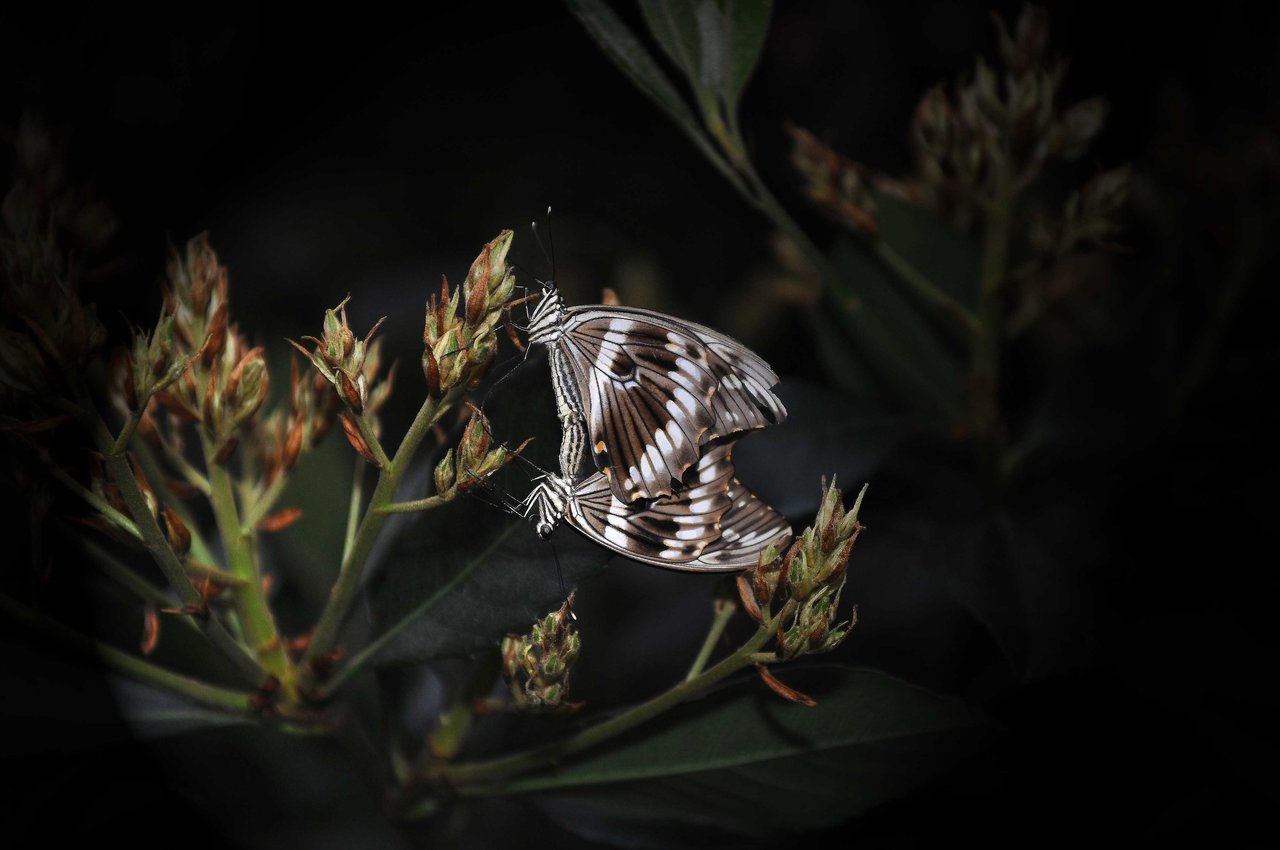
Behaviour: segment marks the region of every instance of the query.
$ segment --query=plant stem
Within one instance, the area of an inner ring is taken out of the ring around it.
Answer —
[[[201,437],[211,489],[210,500],[226,553],[229,573],[244,583],[233,586],[231,591],[245,638],[265,670],[278,678],[290,698],[294,687],[293,672],[262,589],[260,579],[253,560],[252,537],[241,524],[235,501],[231,477],[225,468],[212,460],[217,448],[202,430]]]
[[[101,569],[104,574],[127,592],[142,601],[159,607],[172,605],[172,600],[167,592],[144,579],[118,559],[115,555],[91,540],[81,537],[79,541],[82,548],[91,560]],[[181,617],[177,619],[190,628],[196,628],[196,621],[190,617]]]
[[[363,496],[362,495],[366,461],[357,454],[353,472],[348,514],[344,538],[342,557],[344,562],[348,558],[354,541],[357,528],[359,522]]]
[[[1000,345],[1003,334],[1002,288],[1007,275],[1013,195],[1013,189],[1007,165],[998,165],[993,200],[987,216],[980,270],[980,291],[978,336],[973,352],[970,378],[973,391],[973,429],[982,446],[985,467],[991,475],[994,483],[1003,439],[998,407],[998,380]]]
[[[386,468],[391,462],[388,458],[376,434],[372,422],[367,413],[362,413],[354,418],[362,437],[374,456],[380,468]]]
[[[957,341],[968,348],[979,333],[979,322],[974,314],[936,285],[881,238],[863,240],[859,243],[866,250],[899,280],[907,291],[942,320],[943,329]]]
[[[114,453],[121,453],[127,450],[128,445],[141,419],[143,412],[151,400],[149,396],[141,401],[137,409],[131,411],[120,432],[114,441],[112,449]]]
[[[162,440],[162,448],[166,458],[169,462],[182,476],[186,481],[207,497],[210,493],[210,484],[206,477],[189,462],[186,457],[166,440]]]
[[[68,648],[82,655],[98,659],[109,669],[142,682],[160,687],[204,705],[238,713],[248,713],[251,708],[252,694],[212,685],[171,671],[79,633],[66,625],[5,595],[0,593],[0,610],[26,626],[46,633]]]
[[[751,657],[774,636],[776,623],[790,615],[796,604],[791,600],[776,616],[763,623],[752,637],[732,654],[692,679],[682,682],[660,695],[625,712],[563,739],[529,749],[524,752],[485,761],[453,764],[437,764],[419,780],[426,785],[442,782],[453,788],[493,780],[501,780],[554,763],[570,755],[582,752],[632,729],[658,716],[752,663]],[[494,783],[472,792],[493,793],[501,790],[501,783]]]
[[[436,495],[412,501],[388,503],[380,508],[383,513],[404,513],[430,510],[452,501],[452,496]]]
[[[261,494],[254,498],[245,512],[243,523],[246,528],[254,528],[269,514],[282,493],[287,483],[287,475],[282,471]]]
[[[191,535],[191,545],[190,556],[187,560],[188,566],[194,559],[209,564],[215,559],[199,528],[199,524],[180,497],[166,502],[185,524]],[[147,477],[154,482],[164,482],[165,478],[154,451],[144,440],[133,441],[134,454]],[[205,488],[201,492],[207,497],[208,493],[207,482],[201,474],[200,479],[204,481]]]
[[[308,664],[331,649],[359,586],[365,563],[381,529],[390,515],[382,509],[392,501],[396,490],[418,447],[436,421],[463,393],[466,388],[459,386],[452,389],[437,401],[427,397],[408,430],[393,458],[380,469],[377,484],[360,522],[350,549],[342,560],[338,578],[331,590],[324,609],[314,629],[311,641],[302,663]]]
[[[119,512],[103,498],[86,487],[69,475],[43,450],[38,450],[38,456],[53,477],[124,531],[139,540],[143,539],[142,534],[135,523],[128,517]]]
[[[713,620],[699,652],[685,677],[684,681],[689,682],[700,674],[709,660],[729,621],[737,610],[738,606],[730,600],[717,599],[714,605],[714,613]]]

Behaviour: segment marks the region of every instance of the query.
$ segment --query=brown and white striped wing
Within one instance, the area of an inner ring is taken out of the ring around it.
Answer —
[[[705,547],[697,559],[698,569],[709,570],[742,570],[755,567],[762,552],[774,541],[781,543],[791,536],[792,530],[783,517],[753,494],[734,477],[730,483],[728,493],[731,505],[721,520],[720,537],[713,543]]]
[[[566,508],[566,520],[588,538],[629,558],[652,565],[676,569],[713,571],[732,568],[704,564],[698,560],[703,551],[719,542],[721,535],[721,518],[732,504],[729,496],[733,472],[728,446],[716,446],[701,458],[697,467],[686,478],[687,488],[676,497],[659,499],[646,506],[620,502],[612,491],[603,473],[596,473],[578,485]]]
[[[595,466],[604,473],[615,495],[624,503],[670,495],[689,469],[697,463],[704,435],[717,420],[711,399],[719,384],[705,344],[673,322],[653,314],[643,315],[619,314],[616,308],[580,309],[570,310],[558,345],[573,371],[580,391]]]
[[[699,448],[717,438],[782,422],[787,410],[771,389],[779,380],[765,361],[735,340],[705,326],[639,308],[597,306],[567,310],[561,347],[577,378],[596,466],[609,476],[615,493],[625,502],[672,494],[674,486],[697,460]]]

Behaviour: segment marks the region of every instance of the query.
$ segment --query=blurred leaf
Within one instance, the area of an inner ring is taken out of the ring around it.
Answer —
[[[420,516],[387,555],[385,576],[373,593],[374,638],[370,648],[375,664],[400,664],[470,654],[494,646],[505,633],[526,631],[535,619],[557,606],[582,579],[602,570],[612,553],[570,532],[559,532],[552,541],[541,541],[526,520],[504,515],[496,508],[464,495],[453,503]]]
[[[147,740],[185,734],[207,728],[236,725],[253,726],[251,718],[219,711],[189,702],[173,694],[128,679],[113,677],[111,681],[113,691],[122,715],[138,738]]]
[[[849,239],[841,239],[832,253],[832,262],[844,278],[854,283],[864,308],[849,314],[853,345],[865,354],[870,365],[901,403],[912,407],[945,428],[954,427],[965,419],[968,404],[963,371],[956,355],[946,347],[895,278]],[[915,263],[916,255],[907,257]]]
[[[969,309],[977,310],[979,291],[978,282],[979,252],[973,242],[931,212],[892,195],[874,193],[882,238],[938,286]]]
[[[684,100],[654,60],[621,20],[605,4],[586,0],[566,0],[569,9],[574,14],[605,53],[631,80],[636,86],[658,104],[713,162],[719,162],[719,157],[702,132],[699,122]]]
[[[818,700],[812,709],[781,700],[764,689],[754,677],[679,708],[616,743],[591,752],[550,772],[517,781],[509,791],[553,793],[549,807],[563,806],[565,799],[620,818],[615,828],[629,833],[637,819],[726,826],[800,829],[831,825],[903,794],[954,765],[960,757],[970,754],[991,725],[978,709],[957,700],[940,697],[877,671],[836,668],[810,668],[779,673],[791,684]]]
[[[818,501],[820,477],[835,475],[842,488],[853,491],[872,478],[879,465],[913,429],[909,419],[839,392],[814,385],[788,381],[776,388],[789,413],[786,420],[778,426],[761,430],[736,446],[733,458],[738,477],[759,496],[785,516],[796,517],[812,513]]]
[[[640,7],[646,23],[652,35],[666,54],[681,70],[692,83],[697,84],[701,62],[698,23],[694,2],[690,0],[641,0]]]
[[[701,57],[701,64],[696,81],[700,92],[709,94],[719,92],[724,86],[727,49],[725,28],[721,11],[714,0],[700,0],[695,8]]]
[[[730,108],[735,108],[743,90],[755,69],[768,31],[772,4],[771,0],[729,0],[723,7],[721,21],[725,31],[725,42],[728,47],[726,59],[727,65],[722,82],[724,97]]]

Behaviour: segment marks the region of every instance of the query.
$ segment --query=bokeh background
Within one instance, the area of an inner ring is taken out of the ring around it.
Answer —
[[[1009,407],[1041,406],[1051,379],[1050,423],[1069,433],[1014,520],[1052,561],[1026,582],[952,569],[920,522],[966,523],[968,492],[956,482],[954,448],[907,434],[884,449],[865,514],[870,530],[850,566],[875,577],[849,586],[863,616],[849,658],[985,704],[1010,733],[965,772],[830,832],[840,839],[909,845],[983,835],[996,844],[1094,838],[1103,823],[1121,837],[1232,842],[1276,833],[1264,814],[1276,805],[1274,702],[1276,572],[1270,565],[1277,421],[1271,402],[1280,372],[1275,317],[1280,32],[1275,20],[1226,9],[1185,15],[1052,3],[1051,51],[1070,58],[1067,100],[1102,94],[1111,104],[1107,127],[1081,167],[1086,172],[1132,162],[1137,181],[1119,251],[1087,267],[1095,276],[1036,341],[1010,352]],[[620,74],[561,6],[548,2],[498,9],[466,4],[413,21],[363,7],[335,17],[196,9],[150,15],[0,12],[0,132],[12,140],[25,116],[39,116],[64,146],[69,172],[111,208],[117,223],[108,271],[90,294],[115,332],[156,313],[165,248],[205,229],[231,273],[235,311],[260,342],[316,331],[322,310],[351,293],[354,327],[388,314],[386,344],[407,362],[387,423],[391,434],[413,413],[421,389],[414,360],[423,302],[442,272],[459,279],[481,245],[505,226],[517,229],[516,260],[538,276],[549,272],[526,227],[552,205],[558,279],[571,304],[594,300],[609,285],[624,299],[724,328],[760,350],[798,394],[832,385],[816,359],[801,307],[779,289],[769,228]],[[398,846],[371,792],[323,837],[308,831],[309,807],[277,788],[278,773],[235,770],[240,756],[215,738],[173,753],[135,740],[94,676],[12,636],[3,707],[5,772],[18,781],[4,808],[50,834],[136,835],[138,844],[275,841],[281,845]],[[883,4],[781,3],[742,113],[757,162],[786,205],[821,234],[787,163],[786,120],[809,128],[836,149],[889,174],[908,168],[907,125],[924,90],[964,72],[995,44],[986,6],[950,2]],[[606,572],[583,595],[583,631],[612,629],[613,654],[584,657],[580,696],[597,705],[621,705],[660,688],[684,662],[663,658],[670,647],[695,647],[706,615],[707,582],[631,567]],[[511,846],[588,845],[527,808],[507,807],[475,834]],[[292,800],[276,824],[245,824],[248,798]],[[771,465],[745,442],[743,478],[769,497]],[[193,792],[174,764],[199,767],[221,790]],[[847,462],[835,457],[781,474],[813,477]],[[961,564],[983,564],[994,557],[973,539]],[[1009,19],[1020,6],[994,4]]]

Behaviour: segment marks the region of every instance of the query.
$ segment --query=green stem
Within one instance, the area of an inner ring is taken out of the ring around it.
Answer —
[[[112,451],[117,454],[125,451],[140,421],[142,414],[150,400],[150,395],[148,398],[141,401],[137,409],[131,411],[120,432],[113,443]]]
[[[1003,439],[998,407],[998,383],[1000,344],[1003,334],[1002,288],[1007,276],[1008,257],[1011,231],[1011,218],[1014,195],[1007,166],[998,166],[993,201],[987,216],[980,270],[980,291],[978,336],[973,352],[970,377],[973,394],[973,429],[982,446],[985,468],[995,477]]]
[[[53,477],[124,531],[139,540],[143,540],[142,533],[131,519],[118,511],[103,498],[86,487],[67,473],[44,451],[40,449],[38,456]]]
[[[97,659],[109,669],[139,681],[169,690],[203,705],[238,713],[249,713],[253,694],[216,686],[174,672],[88,637],[59,622],[0,593],[0,610],[30,628],[43,632],[78,654]]]
[[[201,436],[211,488],[210,501],[226,554],[229,573],[244,582],[232,587],[231,592],[246,640],[265,670],[278,678],[290,696],[294,685],[291,667],[265,597],[253,558],[251,534],[240,522],[230,475],[225,468],[212,460],[217,448],[202,430]]]
[[[252,500],[250,506],[246,509],[243,523],[246,528],[255,528],[271,511],[284,490],[287,483],[287,475],[282,471],[262,493]]]
[[[105,575],[129,593],[144,602],[159,607],[169,607],[173,601],[167,592],[142,578],[110,552],[91,540],[81,537],[80,545],[89,557],[102,571]],[[196,628],[196,621],[190,617],[179,617],[178,620],[190,628]]]
[[[441,400],[426,399],[409,428],[394,457],[380,469],[378,481],[357,530],[350,550],[342,560],[338,578],[331,590],[325,606],[313,632],[312,639],[303,660],[304,665],[329,652],[335,643],[339,630],[358,589],[364,566],[378,534],[390,515],[382,508],[392,502],[396,490],[418,447],[436,421],[463,394],[465,387],[452,388]]]
[[[430,510],[452,501],[453,496],[435,495],[421,499],[403,502],[395,502],[387,504],[379,508],[383,513],[404,513]]]
[[[167,503],[185,524],[191,535],[191,547],[188,566],[193,559],[210,564],[215,558],[199,528],[199,524],[182,499],[172,499]],[[161,483],[165,478],[154,451],[144,440],[133,441],[134,454],[149,480]],[[207,481],[204,481],[205,487],[201,492],[208,497]]]
[[[684,681],[688,682],[697,677],[705,667],[710,658],[728,623],[739,606],[731,600],[725,599],[717,599],[714,605],[714,615],[713,620],[702,646],[691,667],[685,677]]]
[[[732,654],[692,679],[682,682],[654,698],[610,719],[565,738],[512,755],[484,761],[453,764],[437,764],[419,780],[425,787],[408,789],[410,793],[424,791],[433,784],[444,783],[453,788],[504,779],[555,763],[568,756],[587,750],[645,723],[751,664],[753,655],[774,637],[776,623],[789,615],[796,605],[793,601],[788,603],[776,617],[766,621],[748,641]],[[503,790],[499,781],[475,790],[481,793],[495,793]]]
[[[931,315],[938,317],[942,321],[943,330],[967,348],[979,333],[979,322],[974,314],[940,288],[882,239],[877,238],[873,240],[863,240],[859,244],[896,277],[903,285],[907,292],[932,311]]]
[[[360,516],[360,511],[363,498],[362,494],[366,461],[357,454],[352,479],[351,492],[342,554],[343,562],[347,559],[353,545]]]
[[[186,481],[207,497],[211,491],[209,482],[206,477],[189,462],[186,457],[166,440],[162,440],[162,446],[166,459],[182,476]]]
[[[391,462],[388,458],[376,434],[372,422],[366,412],[354,417],[362,437],[374,456],[380,468],[386,468]]]

